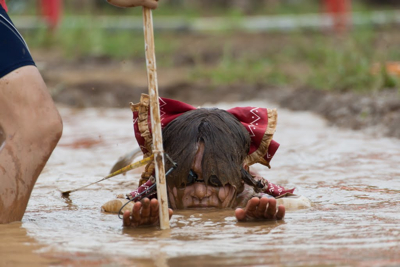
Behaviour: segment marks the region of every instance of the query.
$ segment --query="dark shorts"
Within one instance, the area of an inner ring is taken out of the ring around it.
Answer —
[[[30,54],[28,47],[20,33],[17,30],[9,17],[6,12],[0,4],[0,78],[1,78],[14,70],[23,66],[30,65],[35,65],[35,64]]]

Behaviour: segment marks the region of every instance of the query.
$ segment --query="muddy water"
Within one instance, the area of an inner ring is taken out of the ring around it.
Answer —
[[[275,139],[282,144],[272,162],[272,169],[256,168],[259,172],[272,181],[290,187],[297,187],[297,193],[307,196],[314,204],[311,209],[287,212],[285,220],[281,222],[265,222],[237,223],[231,210],[201,210],[176,212],[172,218],[170,230],[163,231],[153,228],[123,229],[117,215],[103,214],[99,207],[119,193],[125,193],[136,186],[139,171],[134,171],[71,194],[70,199],[62,199],[58,190],[66,190],[81,186],[101,178],[106,175],[117,158],[134,147],[130,109],[93,109],[77,110],[61,108],[64,125],[64,135],[35,187],[22,223],[0,225],[0,266],[25,266],[27,261],[33,266],[51,265],[72,266],[268,266],[326,266],[330,265],[353,266],[400,266],[400,140],[379,138],[360,133],[327,127],[324,120],[312,114],[280,110],[278,128]],[[224,108],[240,105],[248,105],[272,107],[270,103],[248,102],[231,105],[217,105]]]

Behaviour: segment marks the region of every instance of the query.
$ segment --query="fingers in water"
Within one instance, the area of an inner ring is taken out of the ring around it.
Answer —
[[[265,216],[267,219],[271,219],[275,218],[276,212],[277,212],[276,209],[276,200],[274,198],[270,198],[266,200],[268,200],[268,209],[267,207]]]
[[[246,213],[252,213],[256,211],[258,204],[259,206],[260,199],[258,197],[254,197],[248,201],[246,207]]]
[[[157,199],[152,199],[150,202],[150,217],[155,218],[153,217],[157,217],[158,219],[159,213],[159,203]]]
[[[132,215],[131,213],[132,219],[132,221],[137,223],[140,222],[141,218],[141,213],[142,203],[140,202],[136,202],[133,207],[132,210]]]
[[[255,212],[256,218],[264,218],[265,216],[266,210],[269,202],[268,198],[264,197],[262,197],[259,201],[259,202],[256,213]]]
[[[123,226],[128,226],[128,228],[131,224],[131,212],[127,210],[127,211],[124,212],[123,217]]]
[[[150,209],[150,200],[148,198],[144,198],[142,201],[142,205],[141,216],[143,218],[148,218],[150,215],[151,210]]]
[[[237,208],[235,211],[235,216],[238,221],[246,221],[246,211],[240,208]]]
[[[277,214],[276,215],[276,219],[278,220],[282,220],[284,218],[285,214],[285,207],[282,205],[281,204],[278,208]]]
[[[131,212],[129,211],[124,212],[123,217],[123,226],[132,227],[137,227],[143,225],[156,225],[159,221],[159,203],[157,199],[152,199],[151,202],[148,198],[144,198],[142,201],[134,203],[133,207]],[[169,208],[169,218],[171,218],[173,214],[173,210]]]
[[[277,202],[275,198],[268,198],[264,197],[260,198],[253,197],[253,198],[249,200],[247,204],[245,209],[237,208],[235,211],[235,216],[238,221],[245,221],[257,219],[266,220],[282,220],[285,215],[285,207],[281,204],[277,209]]]

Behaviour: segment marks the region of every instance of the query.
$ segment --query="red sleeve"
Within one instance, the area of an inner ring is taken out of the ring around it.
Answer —
[[[0,0],[0,5],[4,8],[7,13],[8,11],[8,9],[6,5],[5,0]]]

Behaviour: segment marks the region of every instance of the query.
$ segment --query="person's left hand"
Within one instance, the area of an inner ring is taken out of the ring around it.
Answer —
[[[158,5],[158,0],[107,0],[107,2],[115,6],[122,7],[122,8],[133,7],[141,6],[146,7],[152,9],[156,9]]]
[[[260,198],[254,197],[249,200],[245,208],[246,209],[237,208],[235,211],[235,215],[238,221],[259,220],[282,220],[285,215],[285,206],[281,205],[277,208],[276,200],[273,198],[268,198],[264,197]]]

